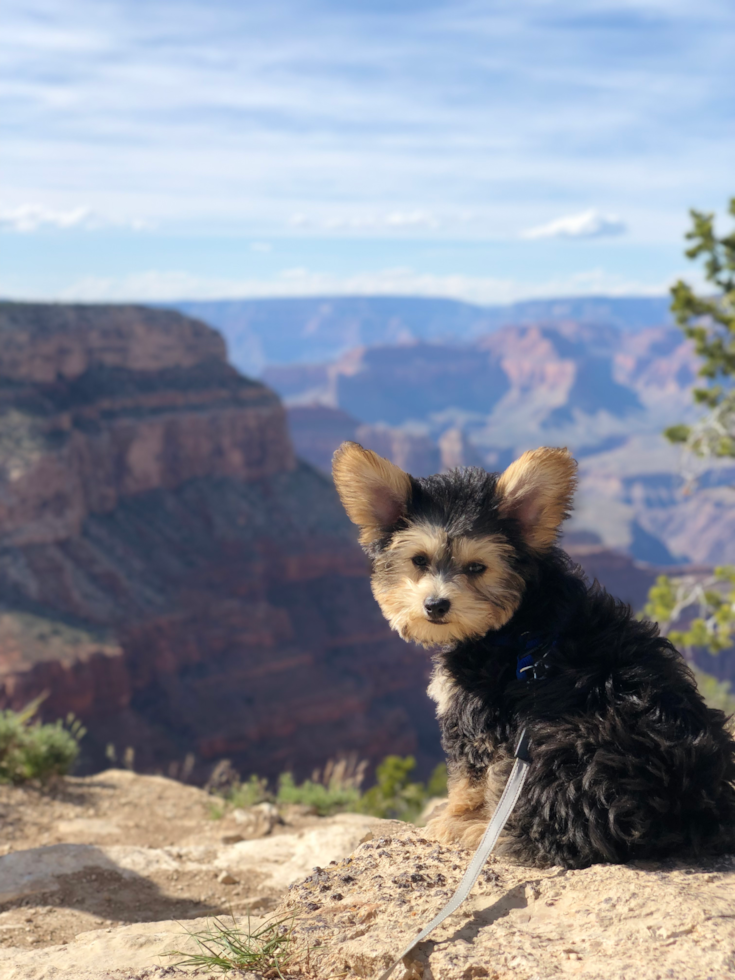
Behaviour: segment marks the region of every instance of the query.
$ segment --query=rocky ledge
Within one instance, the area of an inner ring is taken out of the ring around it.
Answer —
[[[495,860],[487,864],[468,901],[394,971],[397,980],[544,980],[577,975],[591,980],[718,980],[735,974],[735,856],[695,864],[680,861],[622,866],[597,866],[579,871],[529,869]],[[304,947],[310,946],[310,963],[316,977],[350,976],[376,978],[451,896],[472,855],[425,840],[417,829],[405,827],[402,831],[363,842],[352,855],[332,867],[318,869],[294,887],[278,911],[296,915],[296,935]]]
[[[0,976],[9,980],[122,980],[185,977],[167,951],[195,948],[187,933],[207,929],[216,915],[243,929],[260,925],[269,916],[294,922],[288,977],[322,980],[338,977],[374,980],[450,897],[472,854],[428,841],[415,826],[353,814],[320,819],[298,806],[278,811],[270,805],[226,812],[220,819],[212,819],[212,798],[201,790],[166,779],[110,770],[92,778],[66,779],[46,791],[0,787],[4,842],[0,850]],[[396,980],[554,980],[577,976],[590,980],[722,980],[735,974],[735,856],[694,863],[683,860],[623,866],[596,866],[582,871],[536,870],[491,859],[465,904],[394,972]]]

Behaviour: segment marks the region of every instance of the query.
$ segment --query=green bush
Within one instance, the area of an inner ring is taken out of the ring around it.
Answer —
[[[246,783],[238,782],[227,791],[225,797],[233,806],[238,808],[252,806],[259,803],[272,800],[272,795],[268,790],[267,780],[252,774]]]
[[[341,784],[335,780],[326,785],[320,782],[308,779],[298,786],[290,773],[284,773],[279,778],[276,802],[283,804],[299,804],[315,808],[317,813],[324,816],[339,812],[356,810],[361,797],[359,787]]]
[[[20,784],[30,780],[45,780],[53,776],[61,776],[69,772],[78,755],[78,744],[85,732],[80,722],[70,715],[65,723],[58,721],[52,724],[44,724],[32,721],[39,704],[38,700],[21,712],[0,711],[0,783]]]
[[[447,787],[446,766],[442,764],[436,767],[427,784],[410,781],[410,775],[416,764],[415,759],[410,756],[403,758],[391,754],[376,769],[376,785],[371,788],[362,796],[359,806],[360,811],[379,817],[400,819],[410,822],[416,822],[428,801],[433,797],[445,795]]]
[[[437,766],[426,784],[411,781],[410,775],[416,764],[413,757],[388,756],[376,769],[377,784],[364,793],[360,789],[368,763],[358,763],[353,759],[333,761],[298,785],[290,772],[280,775],[275,793],[269,790],[267,780],[252,774],[246,782],[235,781],[231,786],[213,790],[225,803],[211,806],[212,819],[220,819],[226,813],[226,806],[245,807],[267,801],[282,805],[302,805],[314,808],[318,814],[323,816],[341,812],[360,812],[381,817],[388,817],[411,821],[417,820],[429,799],[446,795],[447,789],[446,765],[441,764]]]

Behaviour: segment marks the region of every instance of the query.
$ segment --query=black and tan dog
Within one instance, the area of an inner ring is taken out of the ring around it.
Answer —
[[[525,726],[531,738],[531,765],[524,791],[507,825],[502,844],[503,852],[524,863],[580,868],[596,862],[620,862],[681,852],[708,853],[735,850],[735,746],[722,712],[706,707],[684,660],[651,622],[636,621],[627,607],[596,586],[590,587],[555,542],[575,491],[576,464],[566,450],[545,448],[526,453],[499,476],[474,468],[417,479],[355,443],[344,443],[334,456],[333,477],[349,518],[360,527],[360,542],[372,561],[373,593],[389,623],[404,639],[437,649],[429,694],[436,702],[450,774],[448,805],[428,826],[430,836],[471,846],[478,843],[510,771],[516,740]]]

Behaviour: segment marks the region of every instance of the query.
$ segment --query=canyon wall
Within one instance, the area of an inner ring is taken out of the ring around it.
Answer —
[[[432,705],[425,696],[427,658],[391,634],[370,596],[367,568],[328,478],[294,457],[281,401],[267,387],[243,377],[227,363],[223,339],[206,325],[175,313],[131,307],[0,304],[0,707],[19,708],[42,695],[41,715],[49,720],[73,711],[88,727],[81,763],[87,772],[103,766],[106,752],[134,749],[137,769],[167,771],[192,755],[195,779],[205,779],[216,760],[227,756],[241,772],[272,775],[289,768],[301,777],[339,753],[353,752],[374,762],[391,752],[416,754],[424,771],[440,757]]]

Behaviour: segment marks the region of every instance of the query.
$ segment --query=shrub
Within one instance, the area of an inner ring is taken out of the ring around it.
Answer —
[[[32,723],[40,701],[36,701],[21,712],[0,711],[0,783],[20,784],[33,779],[45,780],[51,777],[64,775],[70,771],[78,755],[78,744],[85,732],[80,722],[69,714],[65,723],[58,721],[52,724]]]
[[[299,804],[315,808],[319,815],[328,815],[342,811],[356,811],[361,797],[359,789],[353,786],[345,786],[333,780],[328,785],[308,778],[298,786],[290,773],[284,773],[279,778],[278,788],[276,799],[279,804]]]
[[[416,821],[430,799],[446,795],[447,787],[446,765],[441,764],[437,766],[426,784],[410,781],[410,775],[416,764],[413,757],[388,756],[376,769],[377,784],[365,793],[360,792],[367,765],[365,761],[358,763],[355,757],[328,762],[322,771],[316,770],[310,778],[297,785],[291,772],[280,775],[275,793],[268,790],[267,780],[252,774],[246,783],[237,780],[219,790],[213,785],[211,789],[228,804],[237,807],[245,807],[268,801],[283,805],[298,804],[314,808],[319,815],[325,816],[340,812],[360,812],[381,817],[392,817],[408,821]],[[225,813],[224,806],[213,805],[211,812],[212,819],[220,819]]]
[[[436,767],[427,784],[410,781],[410,774],[415,767],[415,759],[410,756],[403,758],[391,754],[376,769],[377,784],[365,792],[360,802],[360,811],[376,816],[416,822],[430,798],[446,794],[446,766],[440,765]]]
[[[252,774],[246,783],[236,782],[225,794],[225,799],[235,807],[246,807],[255,805],[259,803],[272,800],[273,796],[268,790],[267,780]]]
[[[240,928],[233,919],[233,926],[228,926],[222,919],[216,918],[202,931],[188,933],[198,947],[196,952],[192,953],[175,950],[166,951],[164,955],[182,957],[172,966],[194,968],[194,972],[217,970],[222,973],[235,972],[252,976],[252,971],[257,970],[259,975],[283,977],[282,969],[286,969],[293,957],[292,938],[293,918],[268,918],[259,926],[252,925],[248,914],[246,929]]]

